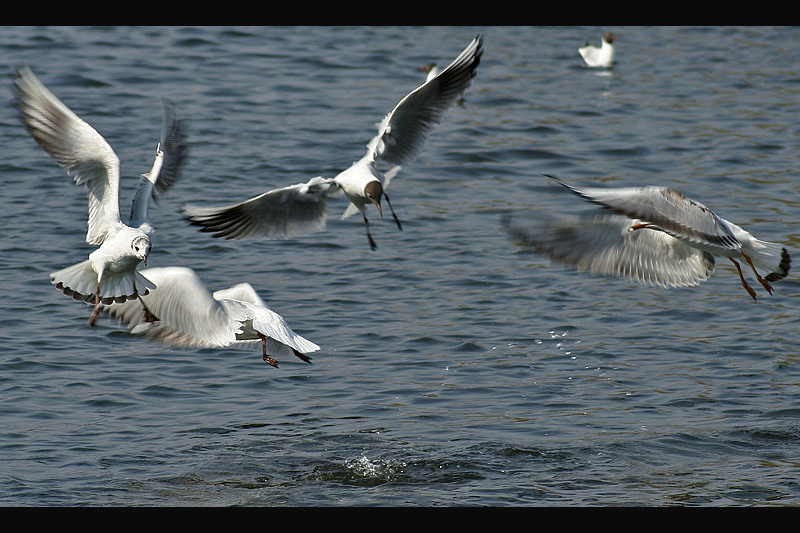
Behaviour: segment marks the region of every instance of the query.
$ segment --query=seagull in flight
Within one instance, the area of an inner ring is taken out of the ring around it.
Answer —
[[[773,291],[771,283],[787,277],[791,263],[791,256],[782,245],[759,240],[737,225],[718,216],[706,206],[666,187],[578,188],[548,176],[577,195],[614,213],[603,216],[573,216],[547,220],[531,228],[507,217],[504,222],[509,232],[534,249],[581,271],[627,278],[638,282],[665,287],[695,286],[709,277],[715,268],[715,256],[728,257],[735,265],[743,287],[755,301],[757,293],[745,280],[739,261],[746,262],[751,268],[757,280],[770,295]]]
[[[312,363],[307,353],[319,350],[319,346],[295,333],[281,316],[268,308],[249,283],[241,283],[226,289],[210,292],[192,269],[183,267],[144,268],[141,272],[158,286],[141,297],[150,311],[159,317],[155,321],[149,318],[143,308],[132,301],[101,306],[103,309],[129,326],[131,332],[178,347],[195,347],[210,348],[225,347],[239,343],[261,342],[263,361],[274,367],[279,366],[274,356],[288,356],[293,354],[307,363]]]
[[[120,167],[119,158],[104,138],[49,91],[27,66],[21,66],[14,77],[15,104],[27,129],[42,148],[73,176],[76,183],[84,185],[88,193],[88,229],[85,242],[98,247],[86,260],[51,274],[51,282],[67,295],[95,305],[88,324],[94,327],[101,304],[138,299],[156,286],[137,270],[138,263],[146,262],[151,249],[150,237],[152,230],[147,218],[150,191],[165,190],[174,182],[184,153],[179,125],[174,114],[165,101],[165,122],[152,169],[141,179],[132,210],[131,223],[126,225],[120,220],[119,201]]]
[[[606,32],[602,37],[602,42],[600,47],[593,46],[587,42],[584,46],[579,48],[579,52],[587,65],[591,67],[600,67],[611,68],[614,60],[614,50],[613,43],[617,38],[612,32]]]
[[[403,227],[394,212],[385,189],[403,165],[411,162],[417,157],[429,135],[440,122],[444,114],[460,97],[470,84],[479,64],[483,49],[483,38],[479,35],[443,70],[404,97],[378,125],[378,133],[367,145],[367,152],[363,157],[333,178],[314,177],[310,181],[269,191],[241,203],[216,207],[186,205],[181,209],[188,221],[219,238],[234,239],[285,237],[293,234],[324,229],[327,216],[327,198],[335,194],[344,193],[350,203],[341,218],[347,217],[358,212],[362,214],[370,247],[374,250],[377,246],[370,232],[366,208],[373,203],[382,217],[381,199],[385,198],[400,231]],[[376,167],[379,161],[393,166],[382,174]]]

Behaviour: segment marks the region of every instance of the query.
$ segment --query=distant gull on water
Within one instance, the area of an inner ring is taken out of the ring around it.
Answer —
[[[613,66],[614,58],[614,48],[613,43],[617,38],[612,32],[606,32],[602,37],[602,42],[600,47],[593,46],[587,42],[584,46],[579,48],[579,52],[587,65],[591,67],[602,67],[609,68]]]
[[[709,277],[715,268],[715,256],[728,257],[735,265],[743,286],[755,301],[757,295],[744,278],[739,261],[744,261],[751,267],[758,281],[768,293],[774,292],[770,283],[783,279],[790,270],[791,258],[786,249],[778,244],[759,240],[737,225],[719,217],[707,207],[669,188],[652,186],[619,188],[577,188],[548,176],[574,193],[615,213],[603,216],[571,216],[551,218],[531,226],[519,217],[506,217],[504,224],[511,234],[533,249],[580,271],[627,278],[638,282],[665,287],[695,286]]]
[[[437,76],[439,72],[439,68],[435,62],[430,62],[425,65],[417,69],[422,72],[426,72],[426,82],[430,81]]]
[[[386,199],[398,228],[403,229],[384,190],[403,165],[411,162],[418,156],[428,136],[440,122],[444,114],[460,97],[470,84],[482,55],[482,36],[477,36],[449,66],[404,97],[378,125],[378,133],[367,145],[368,150],[364,156],[333,178],[314,177],[308,182],[272,190],[241,203],[214,207],[187,205],[183,207],[183,214],[193,224],[202,227],[201,231],[213,233],[214,237],[230,239],[285,237],[298,233],[323,230],[327,220],[327,197],[343,192],[350,202],[342,219],[358,212],[362,214],[370,247],[375,250],[376,245],[371,235],[366,213],[368,204],[374,204],[382,216],[381,197]],[[379,161],[393,165],[383,174],[375,167]]]

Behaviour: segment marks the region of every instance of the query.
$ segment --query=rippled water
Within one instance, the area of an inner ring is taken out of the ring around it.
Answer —
[[[133,338],[107,317],[93,331],[85,326],[90,309],[61,295],[49,284],[48,273],[85,258],[86,196],[29,137],[9,104],[0,108],[3,232],[0,253],[0,342],[0,505],[268,505],[279,506],[432,505],[798,505],[800,452],[800,285],[794,272],[755,304],[747,297],[730,263],[719,260],[716,275],[699,287],[671,291],[575,274],[519,247],[501,230],[499,219],[505,211],[571,211],[588,207],[541,176],[547,172],[579,185],[669,184],[761,237],[800,251],[797,163],[800,158],[800,32],[795,28],[378,27],[362,28],[70,28],[0,28],[0,45],[7,68],[26,62],[58,96],[106,136],[123,161],[122,212],[127,211],[137,175],[149,169],[161,118],[160,96],[170,97],[189,127],[191,155],[182,180],[152,213],[157,229],[150,266],[191,265],[214,290],[246,279],[295,330],[321,346],[312,366],[286,359],[277,370],[262,363],[258,349],[180,350]],[[346,202],[333,200],[327,231],[284,241],[220,242],[184,224],[176,210],[184,203],[232,202],[319,175],[331,177],[361,155],[377,121],[423,77],[417,68],[431,60],[447,63],[478,33],[486,35],[484,60],[463,104],[451,110],[417,162],[406,167],[390,186],[393,205],[404,224],[400,233],[390,218],[370,218],[378,250],[369,251],[359,218],[337,219]],[[582,67],[576,48],[609,29],[618,34],[618,65],[610,72]]]

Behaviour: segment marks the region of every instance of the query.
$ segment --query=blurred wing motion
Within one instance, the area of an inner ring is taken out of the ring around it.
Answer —
[[[632,231],[631,227],[639,221],[616,215],[595,216],[562,216],[539,220],[534,223],[521,217],[508,218],[504,221],[507,231],[521,242],[538,252],[581,272],[626,278],[637,282],[665,287],[694,286],[708,278],[715,269],[715,261],[713,256],[659,231]]]
[[[784,278],[790,270],[791,257],[785,248],[778,244],[759,240],[737,225],[719,217],[706,206],[670,189],[662,187],[596,188],[574,187],[548,176],[574,193],[617,214],[604,217],[595,216],[569,217],[545,220],[527,228],[508,218],[504,224],[510,233],[535,249],[580,270],[616,276],[667,287],[694,285],[708,278],[714,269],[714,256],[728,257],[735,266],[743,286],[755,301],[757,295],[744,278],[739,260],[746,261],[758,281],[770,295],[773,291],[770,283]]]
[[[580,188],[571,186],[552,177],[547,176],[583,198],[624,216],[646,222],[675,237],[699,244],[715,246],[725,250],[737,250],[741,245],[726,222],[721,219],[707,207],[671,189],[662,187],[592,188]]]
[[[224,347],[243,342],[262,342],[264,361],[276,367],[278,362],[271,356],[287,356],[293,354],[305,361],[311,362],[306,353],[319,350],[319,346],[295,333],[281,316],[269,309],[247,282],[211,294],[192,269],[181,267],[146,268],[141,272],[156,284],[157,288],[142,296],[146,309],[136,301],[104,306],[104,310],[128,325],[132,333],[145,335],[150,338],[179,347],[203,347],[207,348]]]
[[[182,167],[187,157],[188,149],[186,142],[187,137],[181,121],[177,117],[174,107],[167,101],[163,99],[163,118],[162,129],[156,151],[156,155],[151,170],[140,177],[136,192],[132,202],[129,226],[137,227],[149,235],[153,234],[153,229],[149,221],[149,208],[151,200],[156,202],[158,197],[164,194],[178,181]]]

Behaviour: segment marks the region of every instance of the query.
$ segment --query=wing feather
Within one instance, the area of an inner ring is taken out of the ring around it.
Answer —
[[[666,287],[694,286],[708,278],[714,270],[714,257],[662,231],[647,229],[630,230],[631,226],[639,222],[619,215],[600,216],[565,216],[532,221],[519,217],[505,219],[504,224],[509,233],[534,250],[581,272],[626,278],[641,283]]]
[[[214,207],[205,207],[190,205],[183,206],[182,213],[192,224],[203,227],[202,231],[213,233],[215,237],[223,237],[229,239],[242,239],[262,237],[284,237],[299,233],[324,229],[327,216],[327,197],[339,191],[339,185],[332,179],[317,177],[308,182],[272,190],[238,204]]]
[[[479,64],[483,50],[483,39],[480,35],[475,37],[453,62],[435,76],[404,97],[380,123],[378,127],[378,134],[369,142],[368,147],[375,157],[394,165],[403,165],[412,161],[418,155],[431,132],[439,125],[444,114],[461,96],[469,86]]]
[[[622,215],[652,224],[679,239],[686,239],[697,243],[717,246],[726,250],[735,250],[741,248],[741,244],[736,238],[728,225],[706,206],[668,188],[662,187],[594,188],[580,188],[569,185],[551,176],[547,176],[578,195]]]
[[[86,239],[87,243],[99,245],[104,241],[111,229],[120,226],[119,205],[119,159],[107,141],[93,128],[74,113],[46,88],[27,66],[18,69],[14,82],[15,92],[15,104],[28,130],[41,147],[74,177],[75,183],[84,185],[88,192],[88,229]]]

